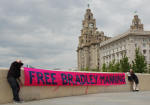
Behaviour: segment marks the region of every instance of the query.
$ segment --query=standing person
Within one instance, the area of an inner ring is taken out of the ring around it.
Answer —
[[[131,82],[133,82],[133,91],[139,91],[138,86],[139,82],[138,77],[137,77],[132,69],[130,69],[128,76],[128,80]]]
[[[22,68],[23,64],[21,60],[18,60],[14,61],[11,65],[7,75],[8,84],[9,83],[13,93],[13,100],[16,102],[21,102],[19,96],[19,91],[20,89],[19,82],[22,86],[22,83],[19,77],[21,76],[21,72],[20,74],[21,70],[21,66]]]

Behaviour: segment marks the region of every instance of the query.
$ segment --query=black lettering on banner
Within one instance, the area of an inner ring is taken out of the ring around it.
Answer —
[[[54,76],[57,74],[55,73],[51,73],[52,84],[55,85],[57,85],[57,82],[55,82],[56,78]]]
[[[88,78],[86,74],[85,76],[85,82],[88,84],[90,84],[90,81],[89,83]]]
[[[30,84],[32,84],[32,78],[36,76],[32,75],[32,74],[36,72],[32,71],[27,71],[29,72],[30,80]]]
[[[73,77],[71,74],[68,74],[68,79],[69,85],[71,85]]]
[[[81,85],[80,78],[77,74],[76,77],[76,85],[78,81]]]
[[[118,83],[122,83],[122,80],[120,75],[118,75],[118,81],[119,79]]]
[[[124,77],[125,76],[121,75],[120,74],[119,79],[121,83],[125,83]]]
[[[93,79],[93,77],[92,79],[93,75],[89,75],[90,79],[90,83],[93,84],[95,83],[93,81],[92,83]]]
[[[110,83],[113,84],[114,84],[114,75],[109,77],[110,79]]]
[[[125,83],[125,79],[123,74],[121,77],[122,81],[122,83]]]
[[[105,78],[104,76],[100,76],[101,84],[103,84],[103,82],[106,83],[104,82]]]
[[[118,79],[118,77],[120,76],[115,76],[115,83],[118,84],[119,77]]]
[[[46,82],[46,85],[50,85],[52,83],[48,81],[49,77],[47,77],[51,74],[47,73],[44,73],[45,78]]]
[[[104,83],[105,82],[104,84],[110,84],[109,80],[109,76],[106,76]]]
[[[120,76],[119,75],[117,76],[118,82],[119,84],[120,82]]]
[[[94,75],[95,83],[93,84],[97,84],[98,75]]]
[[[68,81],[67,79],[67,75],[65,73],[61,73],[62,84],[65,85],[67,85]]]
[[[116,81],[116,74],[114,77],[114,83],[118,83]]]
[[[81,80],[81,84],[84,85],[85,83],[85,75],[80,75]]]
[[[40,79],[43,83],[44,85],[45,83],[43,79],[43,74],[40,72],[36,72],[38,81],[38,84],[40,84]]]

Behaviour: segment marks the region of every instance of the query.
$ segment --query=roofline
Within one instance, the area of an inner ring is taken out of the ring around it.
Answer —
[[[128,30],[128,31],[122,34],[120,34],[105,41],[101,43],[100,42],[100,47],[104,46],[115,41],[125,37],[129,35],[150,35],[150,31],[136,30]]]

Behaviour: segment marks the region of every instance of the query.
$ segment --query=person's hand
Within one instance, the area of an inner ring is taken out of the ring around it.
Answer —
[[[23,83],[21,82],[19,84],[21,88],[23,85]]]
[[[21,88],[23,85],[23,83],[19,77],[19,84]]]

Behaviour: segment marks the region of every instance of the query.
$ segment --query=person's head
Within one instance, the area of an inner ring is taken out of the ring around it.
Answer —
[[[21,69],[21,68],[23,65],[22,61],[18,59],[16,60],[15,61],[11,63],[10,70],[14,70],[19,69],[17,70]]]
[[[21,63],[23,62],[19,59],[17,59],[16,61],[17,63]]]
[[[132,68],[131,70],[130,68],[130,73],[134,73]]]
[[[18,58],[15,62],[17,63],[17,67],[20,68],[24,65],[23,64],[21,60],[19,59]]]

